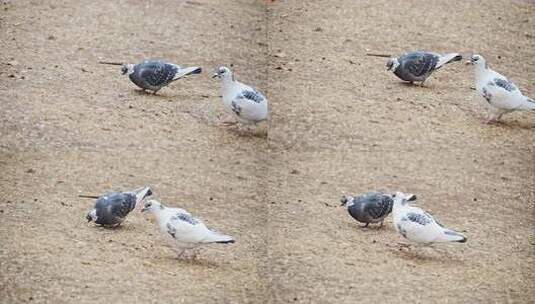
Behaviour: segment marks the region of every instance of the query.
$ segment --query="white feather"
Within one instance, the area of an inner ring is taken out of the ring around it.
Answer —
[[[420,208],[410,205],[404,201],[404,198],[397,196],[394,199],[393,214],[394,222],[396,230],[403,236],[411,241],[418,243],[449,242],[455,241],[458,242],[463,242],[467,240],[463,235],[454,231],[445,228],[438,224],[434,217]],[[415,215],[422,218],[425,224],[423,224],[407,219],[410,217]]]

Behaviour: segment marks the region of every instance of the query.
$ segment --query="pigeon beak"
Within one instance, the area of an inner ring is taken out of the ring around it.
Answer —
[[[143,213],[147,211],[149,209],[145,207],[141,209],[142,214]]]
[[[413,194],[409,194],[407,200],[408,201],[415,201],[417,198],[417,196]]]
[[[465,65],[472,65],[475,63],[471,60],[469,60],[465,62]]]
[[[212,78],[220,77],[219,76],[219,74],[218,73],[214,73],[212,76]]]
[[[340,206],[345,206],[347,204],[348,200],[348,198],[344,196],[344,198],[343,196],[340,200],[341,204]]]

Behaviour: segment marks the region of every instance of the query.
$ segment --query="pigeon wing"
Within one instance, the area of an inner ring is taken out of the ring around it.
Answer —
[[[202,242],[208,230],[204,224],[199,220],[195,218],[188,213],[177,212],[172,216],[169,219],[166,224],[168,234],[175,239],[180,242],[189,243],[197,243]]]
[[[114,225],[120,223],[135,206],[135,196],[133,195],[132,197],[121,192],[112,192],[103,195],[96,201],[95,206],[97,219],[96,223],[106,225]]]
[[[235,96],[232,100],[230,105],[230,109],[238,116],[243,118],[247,120],[260,120],[265,119],[265,108],[266,99],[264,95],[255,89],[244,85],[242,85],[243,87]]]
[[[436,224],[433,218],[431,217],[422,210],[418,208],[414,207],[414,208],[401,217],[401,219],[396,225],[397,230],[405,237],[413,241],[426,243],[427,242],[432,242],[436,237],[438,233]]]
[[[439,56],[436,54],[424,52],[416,52],[410,54],[403,60],[405,64],[404,68],[411,74],[416,77],[424,76],[432,72],[435,68],[439,60]]]
[[[178,67],[175,65],[162,62],[158,61],[149,61],[143,63],[139,65],[139,72],[140,78],[150,85],[155,87],[164,86],[172,82],[174,77],[178,70]]]
[[[496,73],[496,77],[493,77],[488,81],[484,84],[480,92],[483,97],[490,104],[498,108],[509,109],[513,109],[517,107],[521,104],[522,100],[522,95],[516,85],[505,77]]]
[[[369,203],[370,204],[365,204],[364,211],[370,216],[374,219],[378,219],[386,217],[390,213],[392,212],[393,202],[392,198],[386,195],[380,194],[373,197],[373,202]]]

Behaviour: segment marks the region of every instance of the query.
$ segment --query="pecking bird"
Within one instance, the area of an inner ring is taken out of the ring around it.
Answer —
[[[212,230],[208,229],[202,221],[194,217],[184,209],[167,207],[155,200],[148,200],[141,211],[151,213],[156,217],[160,230],[176,249],[180,259],[187,249],[193,249],[204,244],[219,243],[227,244],[235,242],[234,238],[228,235],[221,234]]]
[[[535,110],[535,100],[523,95],[516,85],[505,77],[489,68],[484,57],[475,53],[466,64],[474,64],[476,92],[486,101],[489,111],[488,116],[484,123],[498,122],[504,114],[517,110]]]
[[[391,58],[386,62],[387,70],[391,70],[398,77],[403,80],[411,83],[420,82],[421,87],[425,81],[432,73],[448,63],[462,60],[462,56],[457,53],[449,53],[443,55],[436,53],[421,51],[407,53],[397,58]]]
[[[144,90],[152,91],[154,95],[162,88],[179,79],[192,74],[198,74],[202,72],[202,67],[187,67],[183,68],[175,64],[157,60],[146,60],[137,64],[136,64],[101,62],[103,64],[122,65],[121,70],[123,75],[127,74],[132,82],[139,87]]]
[[[356,197],[348,196],[344,196],[341,200],[342,206],[347,206],[348,212],[353,218],[359,222],[364,223],[366,228],[371,223],[380,223],[381,227],[382,227],[384,219],[391,213],[393,204],[392,194],[377,192],[370,192]]]
[[[96,224],[104,226],[113,227],[119,226],[125,219],[128,214],[144,199],[152,194],[152,190],[148,187],[144,187],[133,191],[123,192],[115,192],[107,193],[99,197],[96,201],[93,209],[87,214],[86,218],[89,222],[94,221]]]

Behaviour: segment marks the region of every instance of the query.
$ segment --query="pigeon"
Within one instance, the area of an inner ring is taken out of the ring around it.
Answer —
[[[178,65],[158,60],[146,60],[138,64],[100,62],[104,64],[120,65],[122,66],[121,70],[123,75],[127,74],[132,82],[143,90],[153,91],[154,95],[162,88],[179,79],[191,74],[198,74],[202,72],[202,67],[187,67],[183,68]]]
[[[357,197],[346,196],[341,199],[342,206],[347,206],[349,214],[356,220],[362,223],[366,223],[364,227],[368,227],[369,223],[380,223],[381,228],[384,220],[392,211],[393,201],[391,194],[379,192],[369,192]]]
[[[97,199],[95,203],[94,209],[87,214],[86,218],[89,222],[93,221],[99,225],[111,227],[115,227],[120,225],[124,221],[126,217],[136,206],[139,203],[144,199],[152,194],[152,190],[148,187],[144,187],[133,191],[125,192],[113,192],[104,194]]]
[[[226,244],[235,242],[233,237],[216,232],[207,228],[203,222],[199,219],[194,217],[184,209],[167,207],[155,200],[148,200],[145,204],[141,212],[146,212],[154,214],[157,219],[160,230],[170,242],[174,245],[177,250],[179,259],[182,257],[187,249],[193,249],[203,244],[218,243]],[[194,251],[194,256],[197,254]]]
[[[420,82],[421,87],[425,81],[434,71],[451,62],[462,60],[462,56],[457,53],[450,53],[442,55],[437,53],[421,51],[417,51],[404,54],[398,58],[392,58],[387,61],[387,70],[392,70],[396,76],[403,80],[411,83],[416,82]]]
[[[265,96],[255,89],[239,82],[234,77],[232,71],[228,68],[223,66],[218,68],[216,73],[213,76],[213,78],[217,77],[222,80],[222,99],[226,109],[234,114],[239,121],[245,124],[257,123],[266,120],[268,115],[268,102]],[[226,123],[229,124],[234,124],[237,122]]]
[[[408,202],[416,200],[416,196],[412,194],[406,194],[401,192],[397,192],[393,196],[394,203],[393,208],[393,216],[396,231],[400,233],[404,237],[413,242],[425,245],[429,245],[436,242],[458,242],[463,243],[467,241],[466,237],[460,233],[446,228],[441,224],[430,214],[420,208],[414,206],[410,206]]]
[[[475,81],[477,93],[485,99],[489,109],[489,113],[485,123],[498,122],[502,115],[516,110],[535,110],[535,100],[524,96],[515,84],[502,75],[489,68],[484,57],[475,53],[467,63],[475,66]]]

